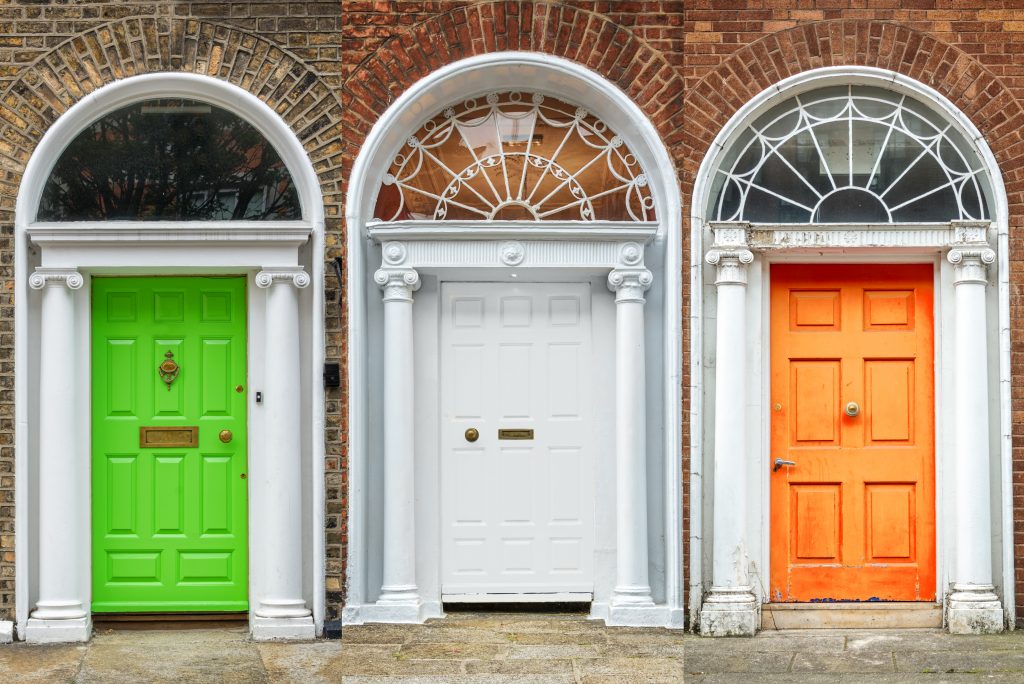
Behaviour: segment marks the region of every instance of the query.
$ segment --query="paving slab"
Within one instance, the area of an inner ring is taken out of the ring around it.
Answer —
[[[72,682],[79,670],[82,661],[87,651],[86,646],[47,646],[17,643],[0,646],[0,682]]]

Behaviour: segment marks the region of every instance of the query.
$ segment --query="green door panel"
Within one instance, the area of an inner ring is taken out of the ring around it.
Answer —
[[[92,611],[97,612],[175,612],[244,611],[248,609],[246,377],[246,281],[244,277],[138,277],[92,279]],[[140,427],[198,427],[198,446],[140,447]],[[170,351],[180,370],[169,387],[158,370]],[[229,443],[219,439],[225,429],[233,433]]]

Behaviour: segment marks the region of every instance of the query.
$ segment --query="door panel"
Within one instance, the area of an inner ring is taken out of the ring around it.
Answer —
[[[93,612],[247,611],[247,550],[245,302],[245,278],[174,278],[94,278],[93,283],[93,381],[92,385],[93,471]],[[140,427],[198,427],[198,444],[193,447],[140,447]],[[157,370],[169,351],[180,370],[169,386]],[[228,444],[218,439],[222,429],[234,434]]]
[[[591,354],[589,284],[499,284],[451,283],[442,285],[441,349],[442,453],[442,592],[449,600],[461,595],[502,594],[584,593],[593,591],[594,517],[594,453],[590,442],[589,375]],[[532,439],[499,439],[499,429],[533,430]],[[464,434],[469,427],[479,430],[479,440],[470,443]]]
[[[771,457],[797,462],[771,473],[771,601],[861,600],[933,600],[935,596],[935,548],[933,350],[933,267],[929,265],[772,265],[771,270]],[[850,401],[860,410],[854,417],[845,412]]]

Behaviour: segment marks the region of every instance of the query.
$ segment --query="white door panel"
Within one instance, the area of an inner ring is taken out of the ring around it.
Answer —
[[[595,453],[590,440],[593,429],[589,381],[592,374],[590,284],[547,284],[449,283],[442,286],[441,349],[442,419],[442,593],[448,601],[460,596],[585,594],[593,591]],[[532,430],[534,439],[499,439],[499,430]],[[479,440],[470,443],[464,435],[470,427],[479,431]]]

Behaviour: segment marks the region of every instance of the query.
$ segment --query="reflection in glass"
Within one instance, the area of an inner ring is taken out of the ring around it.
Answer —
[[[402,147],[385,177],[376,202],[374,217],[386,221],[404,220],[627,221],[654,221],[654,201],[640,164],[618,135],[585,109],[537,93],[499,92],[461,102],[428,120]]]
[[[84,129],[63,152],[44,188],[37,219],[43,221],[107,220],[273,220],[301,218],[297,194],[288,171],[276,151],[255,128],[237,116],[218,107],[192,100],[166,99],[136,103],[105,116]]]
[[[978,154],[953,127],[928,108],[899,93],[866,86],[830,87],[796,96],[770,109],[739,135],[715,175],[710,214],[713,220],[771,223],[906,222],[939,222],[988,218],[987,198],[990,192]]]

